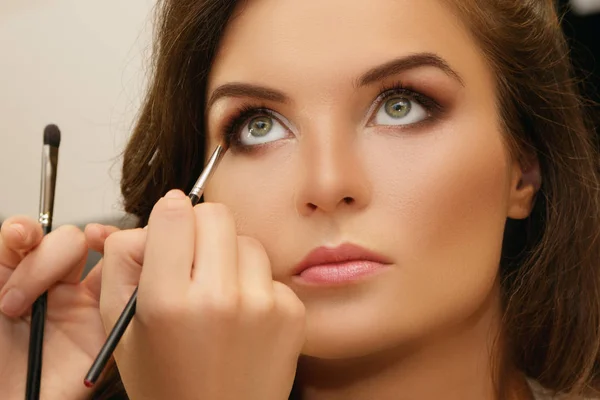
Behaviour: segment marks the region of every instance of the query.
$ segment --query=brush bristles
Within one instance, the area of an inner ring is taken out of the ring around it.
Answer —
[[[61,133],[58,127],[54,124],[50,124],[45,127],[44,132],[44,145],[49,145],[53,147],[59,147],[61,139]]]

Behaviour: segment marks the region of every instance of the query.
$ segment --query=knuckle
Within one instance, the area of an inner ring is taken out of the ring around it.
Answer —
[[[87,251],[87,244],[85,234],[77,227],[73,225],[64,225],[57,229],[64,237],[64,240],[68,242],[70,247],[71,246],[79,252]]]
[[[123,251],[125,247],[123,244],[125,241],[126,234],[124,230],[120,232],[117,232],[113,234],[106,238],[104,247],[105,251],[105,256],[113,256],[117,255]]]
[[[56,230],[63,232],[61,233],[71,238],[79,235],[83,233],[82,232],[77,226],[73,225],[62,225]]]
[[[284,313],[287,316],[289,321],[298,322],[304,321],[306,314],[304,305],[293,303],[289,303],[285,306]]]
[[[244,313],[245,314],[251,317],[251,319],[258,319],[266,317],[272,315],[276,309],[276,304],[274,298],[270,296],[262,294],[254,294],[248,297],[243,303]]]
[[[162,323],[180,322],[186,318],[188,311],[185,303],[178,298],[172,297],[162,297],[156,296],[150,293],[145,293],[141,290],[138,295],[138,301],[136,309],[136,313],[144,324],[151,325]]]
[[[229,293],[226,295],[222,294],[216,295],[204,295],[201,304],[201,312],[208,317],[211,321],[230,322],[235,321],[238,317],[240,309],[240,297],[238,293]]]
[[[257,260],[267,264],[270,262],[266,254],[266,250],[260,241],[254,238],[247,236],[240,235],[237,239],[238,247],[238,253],[240,259],[251,260]]]
[[[104,245],[104,251],[105,259],[111,260],[125,258],[130,259],[129,255],[134,249],[134,239],[135,231],[131,230],[124,230],[122,231],[114,232],[106,238]]]
[[[125,276],[133,280],[134,275],[137,283],[144,261],[145,239],[145,232],[139,229],[126,230],[115,232],[106,239],[103,250],[103,271],[102,276],[108,280],[120,280]]]
[[[264,248],[261,242],[256,239],[252,237],[240,235],[238,238],[238,243],[239,247],[249,252],[256,253],[260,253],[264,252]]]
[[[286,316],[291,321],[295,321],[299,322],[304,320],[306,316],[306,309],[303,303],[289,287],[282,283],[275,281],[274,284],[274,288],[275,296],[277,299],[278,308],[282,314]]]
[[[106,238],[104,245],[104,258],[108,261],[104,264],[110,268],[126,263],[128,265],[142,265],[144,256],[143,256],[145,241],[145,232],[140,229],[132,229],[114,232]]]

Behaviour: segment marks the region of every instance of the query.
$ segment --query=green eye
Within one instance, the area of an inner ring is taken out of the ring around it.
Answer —
[[[388,115],[393,118],[396,119],[404,118],[411,110],[411,101],[404,97],[393,97],[385,102],[385,110]]]
[[[272,118],[265,116],[260,116],[251,120],[249,124],[249,134],[254,137],[263,137],[267,135],[271,130],[273,126],[273,122]]]
[[[238,118],[241,124],[233,128],[238,138],[240,147],[247,147],[269,143],[294,136],[294,134],[288,127],[287,120],[280,114],[268,109],[258,108],[250,108],[242,113]]]

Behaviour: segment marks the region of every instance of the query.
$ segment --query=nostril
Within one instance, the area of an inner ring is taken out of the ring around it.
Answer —
[[[346,197],[343,199],[344,203],[349,205],[353,203],[354,203],[355,200],[351,197]]]

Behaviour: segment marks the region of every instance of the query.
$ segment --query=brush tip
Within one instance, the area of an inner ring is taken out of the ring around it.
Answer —
[[[44,132],[44,145],[49,145],[53,147],[59,147],[61,139],[61,133],[58,127],[54,124],[50,124],[45,127]]]
[[[94,386],[94,383],[91,381],[87,379],[84,380],[84,385],[89,388],[90,388]]]

